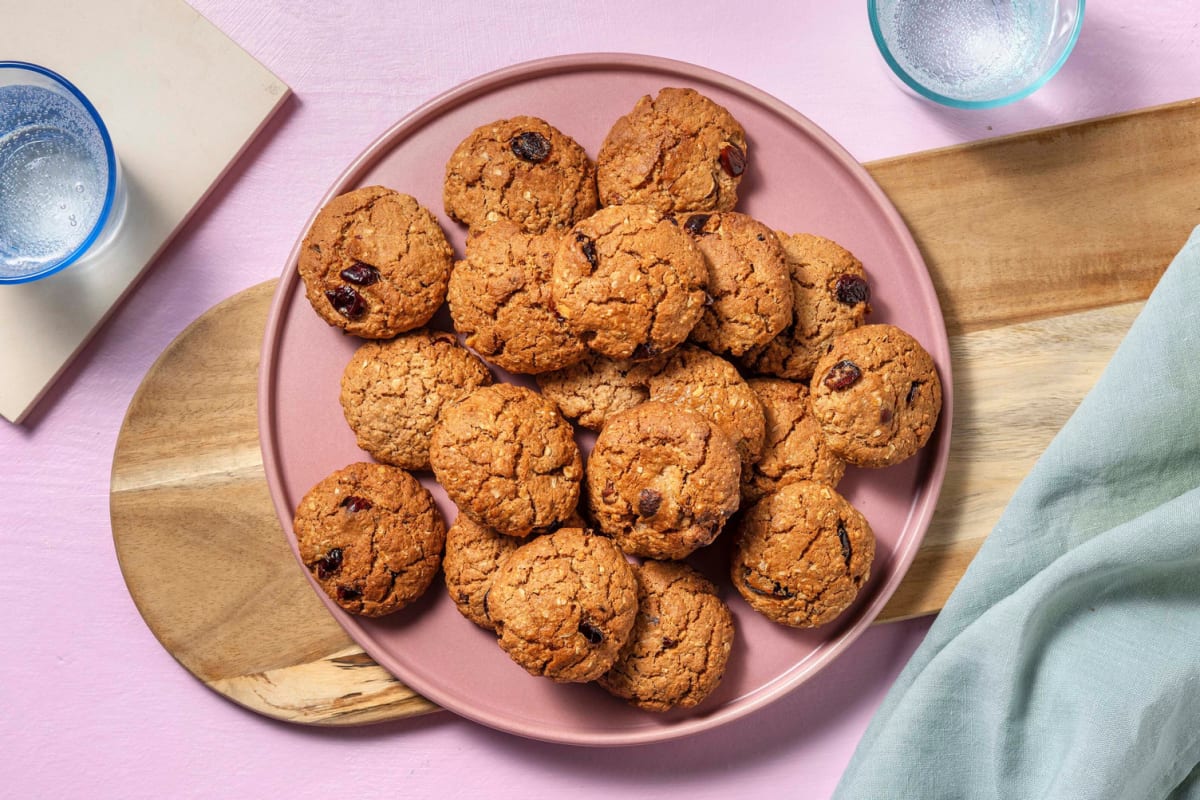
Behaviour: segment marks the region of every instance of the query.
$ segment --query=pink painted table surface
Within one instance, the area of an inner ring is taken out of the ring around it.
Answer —
[[[1032,97],[1005,108],[976,112],[941,108],[904,93],[885,68],[868,31],[865,2],[804,0],[753,3],[602,0],[580,12],[578,4],[435,2],[192,0],[195,7],[291,86],[294,96],[23,427],[0,426],[4,478],[0,485],[0,540],[6,572],[0,596],[8,627],[0,651],[0,749],[5,767],[3,795],[38,797],[494,797],[727,796],[828,798],[875,708],[928,627],[926,619],[871,629],[825,672],[774,705],[722,728],[676,742],[607,751],[541,744],[492,731],[445,713],[348,731],[307,728],[270,721],[229,703],[195,681],[157,643],[128,597],[113,551],[108,504],[112,451],[127,404],[154,359],[187,324],[219,300],[277,275],[306,218],[347,163],[388,126],[428,99],[478,74],[529,59],[574,52],[640,52],[697,63],[742,79],[795,106],[863,161],[1200,96],[1200,15],[1192,0],[1137,4],[1119,0],[1091,0],[1077,48],[1061,72]]]

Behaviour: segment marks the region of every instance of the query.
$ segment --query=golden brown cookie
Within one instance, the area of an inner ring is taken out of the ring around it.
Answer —
[[[926,444],[937,422],[942,402],[942,389],[933,358],[911,335],[893,325],[869,325],[846,332],[834,340],[830,350],[817,364],[812,384],[812,411],[831,449],[852,465],[867,467],[886,467],[909,458]]]
[[[297,267],[309,301],[318,314],[330,324],[362,338],[385,339],[426,324],[443,302],[452,265],[452,251],[435,217],[412,197],[381,186],[367,186],[336,197],[320,210],[301,246]]]
[[[592,350],[614,359],[647,359],[682,344],[704,312],[707,271],[702,254],[688,235],[647,206],[626,205],[606,208],[577,224],[562,240],[554,262],[551,289],[555,310]]]
[[[762,459],[742,473],[742,503],[749,504],[785,485],[802,480],[812,480],[836,488],[845,472],[845,462],[832,452],[810,411],[809,390],[804,384],[778,379],[749,379],[748,384],[762,402],[766,420],[766,435]]]
[[[740,519],[731,566],[731,576],[736,589],[753,608],[774,621],[794,627],[815,627],[832,621],[850,606],[869,577],[875,549],[875,538],[866,518],[830,486],[807,481],[785,485],[750,507]]]
[[[570,424],[560,416],[552,403],[529,389],[507,384],[499,384],[481,388],[443,409],[434,428],[429,457],[436,478],[459,509],[473,519],[506,535],[523,536],[564,523],[577,506],[582,470],[582,460]]]
[[[720,357],[698,347],[686,345],[672,353],[665,366],[648,379],[650,400],[684,406],[705,415],[729,438],[737,450],[745,468],[759,460],[764,445],[765,417],[761,401],[732,365]]]
[[[444,188],[444,202],[447,215],[475,229],[485,227],[505,219],[510,220],[529,233],[540,233],[555,229],[565,229],[594,212],[597,207],[595,168],[585,152],[573,139],[543,120],[533,117],[521,116],[478,127],[458,145],[447,164]]]
[[[715,352],[738,356],[754,347],[764,345],[785,329],[792,319],[794,303],[789,269],[783,249],[776,234],[764,224],[737,212],[695,213],[680,218],[682,229],[694,238],[705,257],[708,270],[707,290],[711,300],[690,338]]]
[[[356,435],[358,446],[382,462],[414,470],[429,469],[429,447],[434,423],[443,406],[468,394],[476,388],[492,383],[492,377],[486,366],[449,333],[421,330],[407,333],[389,341],[365,343],[358,348],[343,372],[340,399],[346,420]]]
[[[446,528],[429,492],[408,472],[392,466],[356,462],[319,481],[302,499],[294,517],[294,528],[301,559],[324,590],[343,610],[373,618],[400,610],[425,592],[440,566]]]
[[[620,118],[608,133],[598,156],[597,171],[601,204],[606,206],[633,203],[648,204],[663,212],[686,211],[727,211],[736,207],[738,186],[747,167],[747,143],[744,129],[726,109],[691,88],[663,88],[654,99],[648,95],[641,98],[630,113]]]
[[[862,324],[870,309],[870,289],[862,263],[848,251],[833,241],[809,234],[790,235],[778,233],[790,267],[793,296],[793,319],[786,329],[764,346],[750,349],[739,360],[742,365],[754,372],[795,380],[807,380],[812,376],[816,362],[828,349],[835,336]]]
[[[694,707],[711,694],[723,677],[734,637],[733,615],[717,593],[716,587],[692,568],[680,562],[648,561],[635,569],[638,585],[638,611],[632,634],[612,668],[598,679],[599,684],[612,694],[627,699],[633,706],[652,711]]]
[[[523,233],[513,222],[503,221],[470,235],[466,247],[466,258],[456,264],[449,283],[448,298],[451,316],[456,330],[465,336],[465,342],[487,360],[510,372],[533,374],[564,368],[582,359],[588,350],[583,343],[551,309],[549,283],[554,257],[561,234],[557,232],[536,235]]]
[[[665,364],[668,356],[664,355],[645,361],[613,360],[591,352],[580,362],[564,369],[537,375],[536,380],[543,395],[555,403],[563,415],[584,427],[597,431],[602,428],[606,419],[613,414],[634,406],[649,399],[649,378]]]
[[[508,556],[530,539],[507,536],[479,524],[464,514],[460,514],[447,532],[442,568],[449,595],[463,616],[485,629],[493,630],[494,626],[487,614],[486,598],[494,576]],[[576,512],[567,521],[564,527],[586,528],[586,522]]]
[[[680,559],[713,541],[739,505],[740,459],[732,443],[705,416],[684,407],[650,401],[611,416],[598,436],[587,465],[587,491],[591,516],[602,531],[613,537],[626,553],[654,558]]]
[[[559,682],[585,682],[594,680],[610,668],[631,633],[637,609],[637,587],[632,568],[612,540],[577,528],[567,528],[529,541],[509,556],[495,575],[485,605],[497,632],[499,645],[520,665],[532,674],[545,676]]]

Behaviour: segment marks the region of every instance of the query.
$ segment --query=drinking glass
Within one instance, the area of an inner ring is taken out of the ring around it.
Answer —
[[[888,65],[905,84],[920,95],[945,105],[962,108],[986,108],[1006,104],[1029,95],[1053,76],[1068,58],[1082,27],[1085,0],[867,0],[870,26],[880,51]]]
[[[0,283],[21,283],[49,276],[99,249],[114,236],[125,210],[125,192],[118,161],[107,128],[93,104],[68,80],[44,67],[17,61],[0,61]]]

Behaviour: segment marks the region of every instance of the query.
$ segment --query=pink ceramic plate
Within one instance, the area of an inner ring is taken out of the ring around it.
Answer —
[[[644,56],[588,54],[530,62],[475,79],[425,105],[385,133],[341,175],[322,202],[353,188],[378,183],[412,194],[438,215],[459,255],[466,232],[442,214],[442,171],[454,147],[471,129],[496,119],[519,115],[541,116],[578,140],[594,158],[609,127],[643,95],[667,86],[691,86],[728,108],[748,131],[750,162],[739,208],[779,230],[816,232],[841,242],[862,259],[873,283],[873,321],[896,323],[912,333],[933,353],[945,385],[945,408],[936,438],[916,459],[882,471],[850,471],[840,489],[867,516],[879,539],[873,576],[855,605],[832,625],[809,632],[780,627],[755,614],[739,597],[724,573],[728,535],[692,560],[719,584],[736,617],[737,634],[727,674],[717,692],[696,709],[658,715],[637,711],[593,685],[559,685],[524,673],[496,646],[493,636],[460,617],[439,579],[422,600],[388,619],[353,618],[326,600],[336,619],[372,657],[410,687],[450,710],[497,729],[544,740],[593,745],[628,744],[668,739],[710,728],[746,714],[782,696],[826,666],[877,616],[907,570],[932,514],[946,467],[951,401],[949,345],[936,295],[918,250],[896,211],[864,169],[839,145],[799,113],[769,95],[729,77],[696,66]],[[338,398],[341,372],[359,342],[324,324],[309,307],[295,269],[299,240],[290,256],[270,313],[261,365],[259,414],[264,461],[273,501],[295,551],[291,522],[294,508],[308,488],[337,468],[366,458],[344,420]],[[422,476],[450,523],[457,513],[430,475]],[[444,313],[434,324],[448,328]]]

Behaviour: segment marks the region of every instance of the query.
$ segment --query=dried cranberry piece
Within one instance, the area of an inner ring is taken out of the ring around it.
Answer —
[[[593,645],[598,645],[602,643],[604,638],[603,633],[599,628],[589,621],[585,619],[580,622],[578,626],[578,632],[583,635],[588,642]]]
[[[889,405],[881,407],[879,416],[880,424],[885,425],[891,422],[893,418],[893,410]]]
[[[663,497],[657,490],[646,488],[641,490],[638,501],[638,514],[642,517],[652,517],[659,511]]]
[[[852,362],[848,360],[841,360],[831,368],[824,379],[825,386],[832,390],[837,391],[845,390],[857,382],[861,377],[861,370]]]
[[[841,547],[841,551],[846,567],[849,568],[852,555],[852,549],[848,534],[843,521],[839,519],[837,526],[837,533]]]
[[[322,580],[327,579],[338,572],[342,566],[343,558],[343,550],[340,548],[333,548],[316,562],[317,577]]]
[[[363,298],[352,286],[343,285],[334,290],[326,290],[325,295],[335,310],[343,316],[353,320],[362,316],[366,310],[366,304]]]
[[[351,586],[339,585],[337,588],[337,596],[339,601],[345,602],[349,602],[361,599],[363,592],[359,589]]]
[[[870,300],[870,290],[867,281],[858,275],[843,274],[837,279],[835,291],[838,301],[844,304],[853,306]]]
[[[915,398],[918,392],[918,390],[922,382],[920,381],[913,381],[906,396],[906,403],[911,404]]]
[[[720,150],[719,159],[722,167],[726,173],[733,177],[737,177],[743,174],[746,164],[746,155],[737,145],[731,144],[727,144]]]
[[[378,269],[370,265],[360,261],[356,261],[353,265],[342,270],[339,274],[341,278],[349,283],[359,286],[368,286],[378,282],[380,279],[380,273]]]
[[[604,502],[611,502],[616,493],[615,486],[611,480],[606,480],[606,481],[601,493],[601,497]]]
[[[527,131],[514,136],[510,141],[510,147],[515,156],[523,160],[532,163],[541,163],[549,156],[551,149],[551,142],[539,132]]]
[[[353,513],[370,509],[373,507],[373,503],[367,499],[357,496],[348,496],[341,501],[340,506]]]
[[[692,214],[684,223],[683,228],[689,233],[696,236],[705,235],[705,227],[711,216],[708,214]]]
[[[597,254],[594,240],[582,232],[577,232],[575,236],[576,243],[578,244],[582,253],[590,265],[594,270],[597,266]]]

